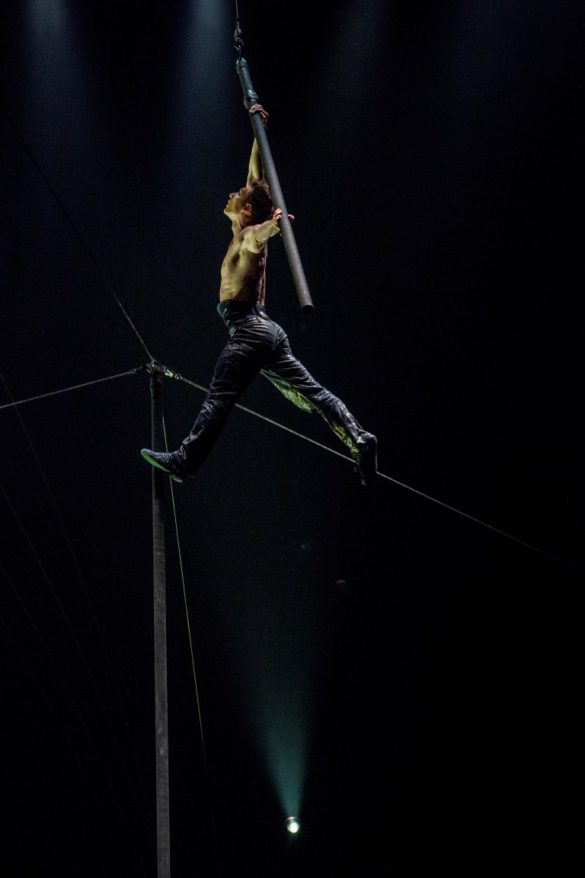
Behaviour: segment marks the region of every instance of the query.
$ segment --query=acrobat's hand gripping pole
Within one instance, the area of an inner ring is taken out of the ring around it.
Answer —
[[[282,210],[282,217],[280,221],[281,235],[296,289],[301,309],[305,313],[310,313],[314,307],[298,251],[294,235],[270,148],[264,125],[259,113],[252,113],[250,117],[253,130],[260,149],[264,173],[269,186],[273,203]],[[254,90],[246,60],[240,56],[237,60],[236,65],[238,74],[244,95],[244,101],[248,111],[253,104],[259,102],[258,96]]]

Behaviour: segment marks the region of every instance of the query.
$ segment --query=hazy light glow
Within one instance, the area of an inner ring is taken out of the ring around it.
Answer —
[[[26,7],[30,20],[34,27],[40,31],[50,31],[54,32],[62,29],[68,23],[67,12],[67,4],[61,0],[30,0]]]
[[[300,824],[297,819],[297,818],[293,816],[289,816],[286,821],[286,827],[289,833],[293,834],[297,834],[300,829]]]
[[[164,86],[167,92],[167,122],[164,132],[169,180],[177,180],[177,149],[181,158],[200,169],[197,176],[197,185],[203,190],[209,187],[208,173],[213,170],[213,177],[221,184],[222,174],[227,192],[235,187],[237,181],[230,182],[221,169],[228,165],[229,139],[226,135],[226,119],[233,117],[237,110],[242,110],[241,93],[232,52],[233,11],[228,4],[210,0],[198,0],[186,6],[184,16],[174,16],[176,27],[173,43],[174,51]],[[239,103],[229,98],[232,93],[239,98]]]

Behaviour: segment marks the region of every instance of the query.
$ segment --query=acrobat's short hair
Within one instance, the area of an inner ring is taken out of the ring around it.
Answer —
[[[272,216],[274,208],[268,184],[263,180],[253,182],[249,188],[249,193],[245,199],[244,204],[250,204],[252,208],[252,223],[257,224],[263,222]]]

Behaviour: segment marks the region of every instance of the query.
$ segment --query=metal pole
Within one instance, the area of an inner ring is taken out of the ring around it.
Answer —
[[[166,629],[166,567],[165,532],[163,512],[164,484],[166,476],[154,467],[152,473],[153,569],[154,607],[154,664],[156,775],[157,843],[158,878],[170,878],[170,837],[168,715],[167,654]],[[151,447],[156,448],[164,447],[162,386],[163,370],[157,363],[152,363],[147,367],[150,375],[151,407]]]
[[[253,130],[261,152],[263,168],[275,206],[281,209],[283,214],[280,224],[283,243],[288,259],[300,306],[304,313],[310,313],[314,308],[290,221],[263,122],[259,114],[251,114],[250,118]],[[238,57],[236,64],[237,70],[244,96],[244,101],[248,110],[255,103],[260,101],[253,87],[247,62],[243,57]]]

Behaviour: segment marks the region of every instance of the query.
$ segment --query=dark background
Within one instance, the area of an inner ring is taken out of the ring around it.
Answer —
[[[168,598],[172,875],[361,876],[432,874],[573,874],[580,824],[573,800],[581,776],[581,599],[585,521],[582,410],[582,4],[575,2],[505,0],[282,3],[241,0],[240,15],[252,80],[270,115],[269,138],[316,309],[302,320],[280,240],[270,245],[268,304],[301,359],[379,438],[379,479],[364,490],[344,460],[239,410],[234,415],[198,478],[174,490],[205,744],[201,740],[173,518],[168,514]],[[251,136],[235,68],[233,3],[174,0],[163,2],[4,0],[1,13],[2,179],[0,393],[5,404],[142,367],[150,359],[116,301],[117,296],[155,359],[205,386],[226,334],[215,311],[221,261],[229,238],[224,198],[245,179]],[[2,871],[5,876],[155,876],[156,870],[150,473],[138,454],[150,435],[149,377],[143,372],[0,410],[3,458],[0,482],[3,769]],[[321,420],[297,412],[260,377],[243,398],[244,405],[341,452]],[[185,383],[165,381],[166,423],[171,447],[188,431],[203,396]],[[298,838],[287,836],[283,820],[292,810],[304,823]]]

